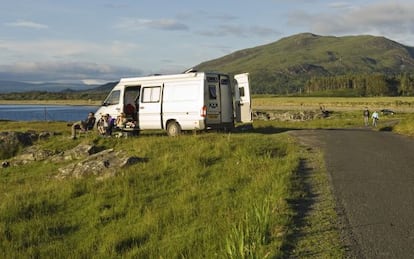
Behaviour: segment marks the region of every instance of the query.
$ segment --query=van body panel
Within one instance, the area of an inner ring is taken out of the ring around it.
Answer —
[[[202,116],[201,111],[204,104],[204,77],[195,77],[190,80],[178,80],[164,83],[162,114],[164,129],[166,129],[168,121],[177,121],[183,130],[204,129],[205,127],[204,119]]]

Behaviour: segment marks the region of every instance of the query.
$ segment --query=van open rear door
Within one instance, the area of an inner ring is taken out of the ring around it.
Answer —
[[[244,73],[242,74],[238,74],[234,76],[236,82],[234,86],[235,98],[235,106],[236,122],[248,123],[252,123],[252,116],[251,99],[249,81],[249,73]]]

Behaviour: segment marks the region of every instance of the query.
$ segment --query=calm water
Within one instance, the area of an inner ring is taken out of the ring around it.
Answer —
[[[59,105],[0,105],[0,120],[6,120],[29,121],[75,121],[84,120],[87,116],[89,111],[95,112],[98,108],[98,106],[81,106]]]

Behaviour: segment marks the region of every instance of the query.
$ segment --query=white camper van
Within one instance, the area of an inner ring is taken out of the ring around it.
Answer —
[[[189,73],[128,78],[122,78],[110,93],[96,113],[97,119],[104,114],[109,114],[112,118],[116,118],[123,111],[129,120],[136,122],[136,130],[162,129],[167,131],[168,136],[175,136],[180,134],[182,130],[191,130],[219,129],[232,130],[236,122],[252,123],[251,99],[247,73],[236,75],[234,84],[228,75],[218,73],[196,72]]]

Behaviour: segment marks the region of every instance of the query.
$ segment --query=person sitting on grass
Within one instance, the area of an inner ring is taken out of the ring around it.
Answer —
[[[72,135],[72,139],[76,139],[76,131],[78,130],[85,131],[92,130],[95,124],[96,119],[93,112],[89,112],[88,115],[88,117],[84,120],[79,121],[74,123],[72,126],[72,132],[71,130]]]
[[[112,129],[113,125],[111,116],[108,114],[104,114],[99,120],[97,124],[97,127],[100,134],[104,136],[110,136],[112,133]]]
[[[117,128],[121,129],[125,128],[126,125],[128,121],[126,117],[126,115],[123,111],[117,118],[115,124]]]

